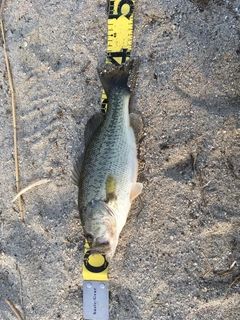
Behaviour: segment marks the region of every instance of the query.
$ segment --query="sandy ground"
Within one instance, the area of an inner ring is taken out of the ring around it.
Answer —
[[[177,320],[223,319],[236,320],[240,315],[240,239],[239,231],[240,139],[239,105],[240,99],[239,73],[240,69],[240,0],[221,1],[137,0],[135,11],[135,23],[133,57],[140,57],[139,75],[131,106],[143,116],[144,132],[139,149],[139,179],[145,185],[141,201],[135,202],[121,237],[115,257],[110,267],[110,319]],[[16,193],[13,154],[13,136],[10,91],[7,78],[3,49],[0,47],[0,129],[0,191],[1,251],[0,272],[0,320],[11,320],[16,318],[4,300],[10,298],[27,320],[82,319],[82,278],[81,274],[84,242],[76,204],[77,188],[71,183],[71,169],[77,154],[82,151],[84,127],[89,117],[99,109],[101,86],[96,70],[97,63],[106,54],[107,24],[106,1],[56,0],[47,1],[8,0],[4,12],[7,45],[14,81],[16,96],[21,187],[25,187],[34,180],[51,176],[51,181],[24,194],[25,226],[20,222],[18,203],[11,203]]]

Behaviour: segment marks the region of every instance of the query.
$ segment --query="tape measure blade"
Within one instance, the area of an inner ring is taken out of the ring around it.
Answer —
[[[133,34],[133,20],[135,1],[133,0],[124,1],[120,0],[110,0],[109,3],[108,21],[107,52],[106,63],[122,64],[129,60],[132,48]],[[104,91],[102,91],[101,105],[101,109],[103,112],[107,112],[107,99],[106,95]]]

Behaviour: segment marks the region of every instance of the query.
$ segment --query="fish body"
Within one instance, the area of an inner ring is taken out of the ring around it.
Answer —
[[[142,184],[137,182],[138,163],[137,158],[137,150],[135,136],[130,123],[129,108],[130,90],[127,84],[130,69],[132,65],[130,65],[107,69],[99,73],[100,78],[108,98],[108,110],[104,121],[100,120],[101,116],[96,116],[86,127],[85,136],[86,150],[80,165],[78,184],[79,190],[78,205],[82,224],[84,231],[84,235],[88,242],[92,253],[96,253],[105,254],[107,261],[111,260],[116,249],[120,233],[126,221],[133,199],[141,193],[142,189]]]

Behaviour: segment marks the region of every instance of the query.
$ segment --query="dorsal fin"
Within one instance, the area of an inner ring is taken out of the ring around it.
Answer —
[[[84,134],[85,144],[85,149],[86,149],[93,136],[97,130],[103,122],[104,120],[104,116],[102,112],[101,113],[97,113],[92,116],[88,121],[86,125]]]
[[[77,186],[79,186],[79,182],[82,169],[83,161],[84,161],[84,157],[85,153],[81,153],[83,154],[79,155],[77,160],[75,164],[74,165],[72,172],[72,177],[73,183]]]
[[[82,169],[82,166],[84,161],[85,151],[94,134],[101,124],[103,123],[104,119],[104,115],[101,113],[96,113],[89,119],[86,125],[84,134],[85,144],[84,152],[80,155],[79,155],[72,172],[72,179],[75,185],[79,186],[79,181]]]

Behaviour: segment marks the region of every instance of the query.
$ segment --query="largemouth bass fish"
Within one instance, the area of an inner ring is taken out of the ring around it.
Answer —
[[[127,84],[130,71],[132,67],[132,61],[129,64],[118,66],[107,65],[103,71],[98,71],[100,79],[108,98],[108,111],[104,118],[103,114],[98,114],[88,121],[85,132],[85,141],[86,151],[80,159],[75,167],[75,181],[79,187],[78,205],[85,238],[89,245],[92,254],[104,254],[107,260],[110,261],[114,254],[117,246],[120,233],[125,224],[132,202],[141,192],[143,187],[142,183],[137,182],[137,177],[138,167],[136,141],[133,129],[130,123],[129,108],[130,90]]]

